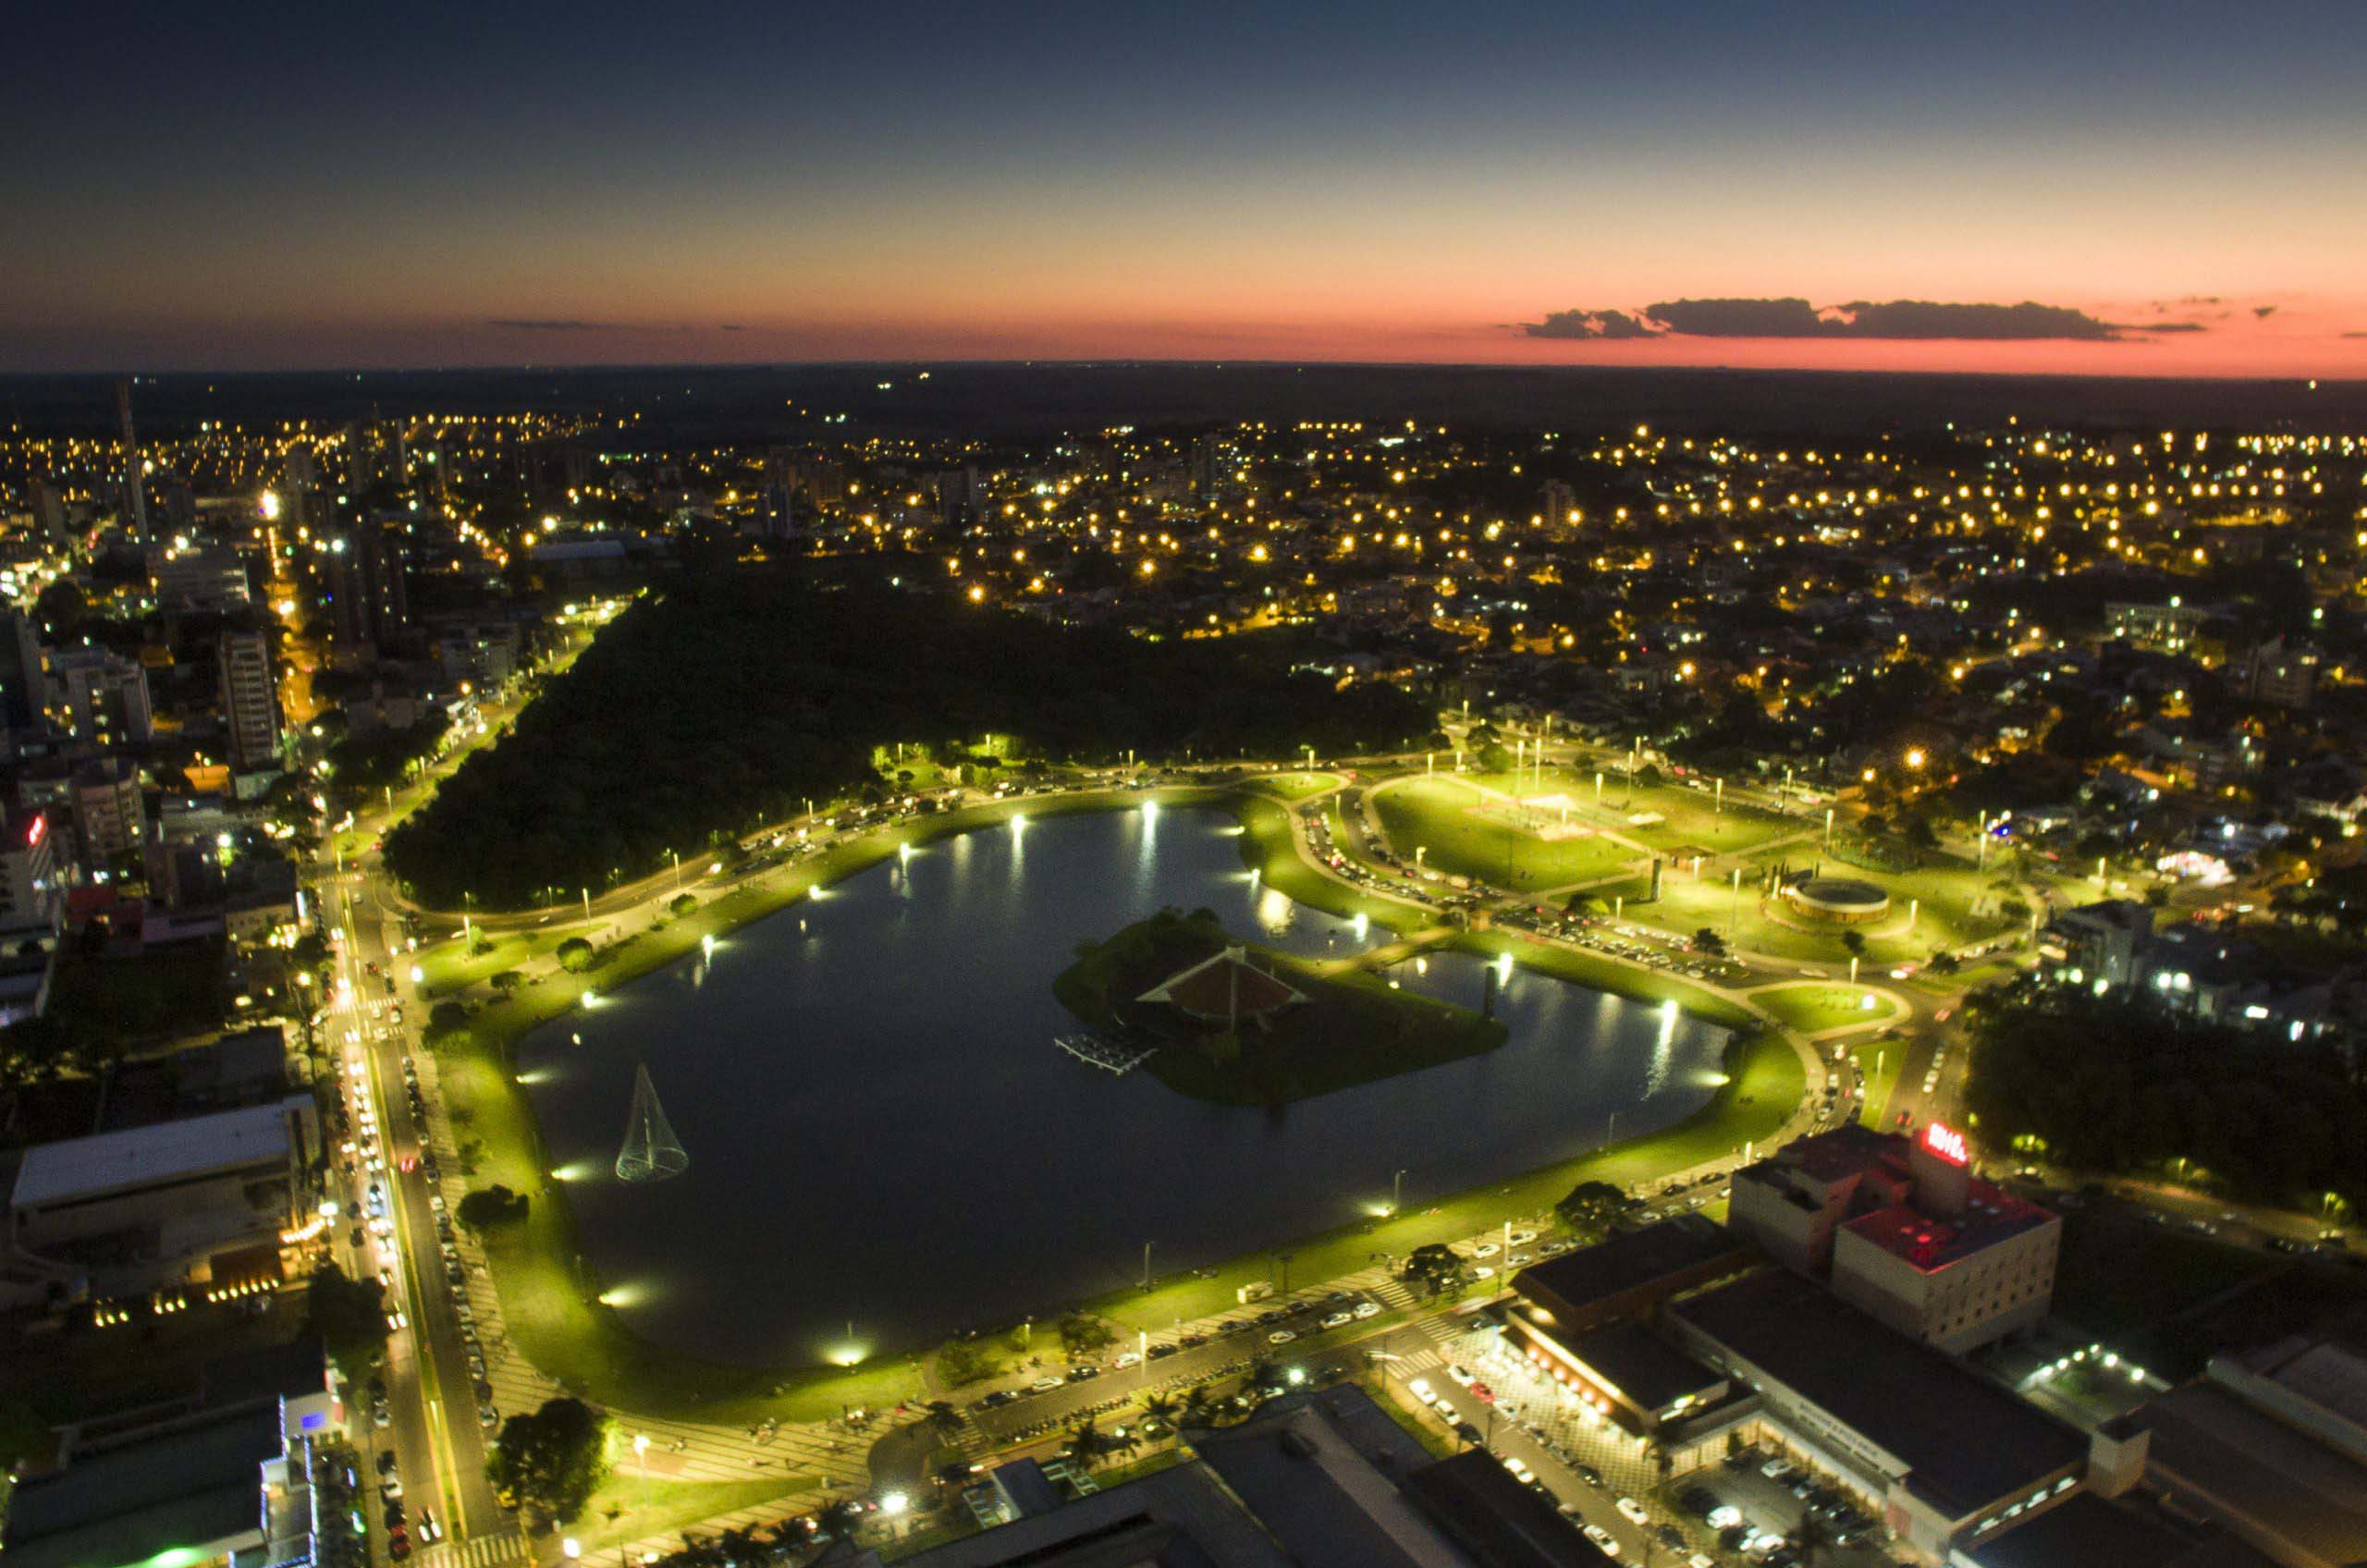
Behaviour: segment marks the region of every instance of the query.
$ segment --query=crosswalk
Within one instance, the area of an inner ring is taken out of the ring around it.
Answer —
[[[415,1568],[502,1568],[508,1564],[524,1562],[529,1557],[521,1532],[513,1528],[458,1541],[448,1540],[413,1555]]]

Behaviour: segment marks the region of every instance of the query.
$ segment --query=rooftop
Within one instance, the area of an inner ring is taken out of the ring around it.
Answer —
[[[2089,1445],[2077,1430],[1937,1351],[1897,1333],[1809,1280],[1784,1270],[1769,1269],[1674,1305],[1672,1312],[1748,1366],[1795,1391],[1891,1456],[1906,1471],[1909,1485],[1952,1518],[1964,1518],[2082,1462]]]
[[[151,1184],[212,1170],[286,1158],[289,1148],[288,1120],[290,1106],[310,1108],[309,1096],[40,1145],[26,1152],[11,1197],[11,1207],[21,1209]]]
[[[2171,1390],[2131,1415],[2130,1422],[2150,1431],[2149,1476],[2177,1495],[2203,1500],[2298,1554],[2321,1562],[2349,1563],[2367,1560],[2367,1468],[2220,1387],[2204,1381]]]
[[[1591,1568],[1613,1562],[1562,1517],[1548,1499],[1519,1483],[1485,1450],[1473,1449],[1417,1470],[1405,1477],[1403,1489],[1419,1510],[1456,1541],[1483,1568]]]
[[[1700,1215],[1687,1213],[1609,1238],[1600,1243],[1525,1268],[1512,1281],[1516,1292],[1557,1315],[1581,1319],[1589,1307],[1680,1274],[1730,1261],[1735,1270],[1743,1268],[1750,1256],[1747,1244],[1731,1231]]]
[[[1929,1216],[1908,1203],[1894,1203],[1846,1222],[1843,1229],[1926,1273],[1942,1269],[2014,1235],[2038,1229],[2057,1219],[2054,1214],[1977,1179],[1970,1182],[1966,1207],[1952,1216]]]
[[[1579,1336],[1564,1348],[1600,1378],[1645,1411],[1661,1412],[1688,1395],[1701,1397],[1727,1383],[1725,1376],[1682,1352],[1640,1325],[1623,1323]]]
[[[1432,1463],[1429,1454],[1382,1415],[1387,1432],[1358,1417],[1377,1409],[1360,1389],[1345,1386],[1269,1403],[1242,1426],[1196,1435],[1195,1445],[1204,1460],[1302,1568],[1471,1568],[1472,1560],[1440,1535],[1399,1489],[1402,1479]]]
[[[1271,1012],[1304,998],[1301,993],[1282,980],[1249,962],[1245,948],[1231,947],[1170,977],[1137,999],[1146,1002],[1163,1002],[1202,1018],[1226,1018]]]
[[[16,1488],[7,1515],[4,1556],[12,1568],[103,1568],[147,1562],[172,1549],[201,1547],[262,1528],[261,1464],[281,1452],[280,1414],[276,1404],[251,1407],[198,1425],[83,1458],[61,1473],[24,1482]]]

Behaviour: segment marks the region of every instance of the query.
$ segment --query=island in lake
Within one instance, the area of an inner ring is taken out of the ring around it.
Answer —
[[[1278,1105],[1490,1051],[1507,1039],[1506,1028],[1489,1015],[1401,989],[1367,966],[1395,957],[1388,951],[1331,961],[1306,960],[1232,938],[1213,913],[1167,908],[1097,943],[1080,943],[1075,962],[1054,979],[1054,994],[1070,1011],[1092,1028],[1157,1047],[1143,1067],[1170,1087],[1192,1097],[1232,1105]]]

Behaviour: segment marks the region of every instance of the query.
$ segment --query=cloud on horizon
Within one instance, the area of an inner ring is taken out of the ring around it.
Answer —
[[[1674,337],[1688,337],[2021,341],[2068,340],[2100,342],[2121,341],[2128,331],[2204,330],[2200,324],[2187,323],[2131,329],[2071,308],[2027,301],[2017,304],[1937,302],[1921,300],[1855,301],[1820,309],[1802,297],[1682,300],[1653,304],[1638,310],[1572,310],[1551,312],[1540,322],[1521,324],[1521,331],[1532,337],[1604,341]]]
[[[705,329],[683,324],[666,324],[607,322],[569,318],[489,318],[484,325],[501,330],[561,334],[619,332],[687,333]],[[736,325],[723,325],[718,330],[736,331],[744,329]]]

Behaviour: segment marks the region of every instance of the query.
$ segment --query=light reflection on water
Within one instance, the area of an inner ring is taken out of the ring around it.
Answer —
[[[1212,1261],[1363,1215],[1404,1166],[1409,1206],[1594,1147],[1613,1109],[1624,1133],[1666,1123],[1701,1102],[1717,1069],[1722,1032],[1515,967],[1495,1002],[1512,1037],[1499,1051],[1270,1110],[1214,1106],[1177,1096],[1144,1072],[1120,1081],[1060,1054],[1050,1041],[1076,1026],[1049,992],[1076,946],[1164,905],[1213,908],[1231,928],[1296,953],[1336,957],[1390,941],[1245,879],[1227,817],[1171,810],[1069,816],[966,835],[855,876],[820,899],[737,931],[707,963],[653,975],[568,1022],[585,1046],[547,1029],[521,1045],[521,1068],[564,1059],[568,1072],[532,1084],[553,1162],[569,1165],[583,1244],[595,1282],[666,1282],[619,1310],[637,1330],[700,1354],[751,1362],[813,1359],[851,1338],[893,1350],[1122,1285],[1138,1271],[1145,1240],[1160,1273]],[[611,1171],[636,1060],[644,1060],[692,1163],[676,1181],[627,1188]],[[1391,971],[1405,988],[1478,1007],[1484,960],[1441,949]]]

